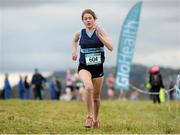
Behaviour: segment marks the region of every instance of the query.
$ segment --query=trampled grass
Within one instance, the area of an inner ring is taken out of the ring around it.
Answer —
[[[12,100],[5,101],[1,100],[0,103],[0,133],[11,133],[15,134],[22,133],[56,133],[63,134],[67,133],[72,134],[76,133],[91,134],[112,134],[116,133],[120,134],[127,133],[161,133],[165,134],[174,133],[180,133],[180,102],[178,101],[166,102],[162,104],[154,104],[150,101],[132,101],[112,100],[102,101],[100,111],[100,115],[101,129],[84,129],[84,123],[86,115],[84,103],[77,101],[72,101],[68,102],[62,101],[49,101],[51,100],[37,101],[32,100],[28,101]]]

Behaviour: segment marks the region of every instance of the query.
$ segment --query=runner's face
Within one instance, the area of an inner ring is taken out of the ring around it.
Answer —
[[[93,28],[94,24],[95,24],[95,20],[91,14],[87,13],[85,14],[84,14],[83,18],[83,22],[86,28],[90,29]]]

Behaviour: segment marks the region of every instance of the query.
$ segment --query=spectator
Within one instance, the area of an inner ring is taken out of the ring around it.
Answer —
[[[180,100],[180,74],[178,74],[176,80],[176,87],[175,85],[176,91],[176,99],[179,100]]]
[[[110,73],[107,78],[106,81],[106,85],[107,83],[108,88],[107,92],[109,99],[113,99],[115,95],[114,85],[115,81],[115,79],[112,73]]]
[[[79,100],[84,101],[84,86],[82,80],[80,79],[78,74],[77,73],[74,75],[75,89],[76,95],[76,99]]]
[[[18,77],[20,78],[18,84],[18,89],[19,97],[20,99],[24,99],[24,90],[23,79],[21,75]]]
[[[31,98],[30,95],[30,85],[28,81],[27,82],[28,76],[25,76],[24,83],[24,91],[25,89],[24,96],[25,99],[30,99]]]
[[[68,68],[67,67],[66,74],[66,86],[65,90],[66,94],[66,97],[69,97],[66,99],[71,100],[73,96],[73,88],[74,90],[73,84],[73,80],[70,69]]]
[[[130,95],[130,100],[134,101],[138,99],[138,92],[134,90],[133,90]]]
[[[169,94],[169,100],[174,100],[174,91],[173,87],[174,87],[173,79],[172,78],[168,79],[170,80],[169,89],[170,89]]]
[[[149,81],[151,85],[151,91],[155,93],[156,93],[158,94],[153,94],[153,102],[156,103],[156,102],[160,103],[160,98],[159,93],[161,88],[164,88],[162,77],[160,73],[160,70],[158,66],[154,66],[151,68]]]
[[[53,77],[50,84],[51,94],[51,99],[54,100],[59,100],[59,97],[61,93],[61,84],[60,80],[57,79],[57,77]]]
[[[35,99],[39,98],[40,100],[44,99],[42,97],[41,91],[43,87],[42,83],[43,85],[43,82],[46,82],[46,80],[39,72],[37,68],[35,70],[35,73],[32,78],[31,85],[32,83],[32,88],[34,91],[34,97]]]
[[[6,72],[5,76],[4,85],[4,99],[10,99],[11,86],[8,78],[9,76]]]
[[[56,77],[55,81],[56,81],[57,88],[56,95],[56,99],[59,100],[59,98],[61,95],[61,91],[62,87],[61,80]]]

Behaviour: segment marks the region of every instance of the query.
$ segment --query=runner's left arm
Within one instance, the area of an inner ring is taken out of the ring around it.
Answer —
[[[108,50],[112,51],[113,49],[113,47],[108,35],[108,34],[97,25],[95,26],[96,32],[96,34],[101,41],[108,49]]]

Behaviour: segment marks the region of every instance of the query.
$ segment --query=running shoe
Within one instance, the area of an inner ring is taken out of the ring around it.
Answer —
[[[91,128],[92,126],[93,120],[92,116],[87,116],[85,124],[85,128]]]
[[[95,121],[93,124],[93,128],[97,128],[96,129],[100,128],[100,124],[99,120]]]

